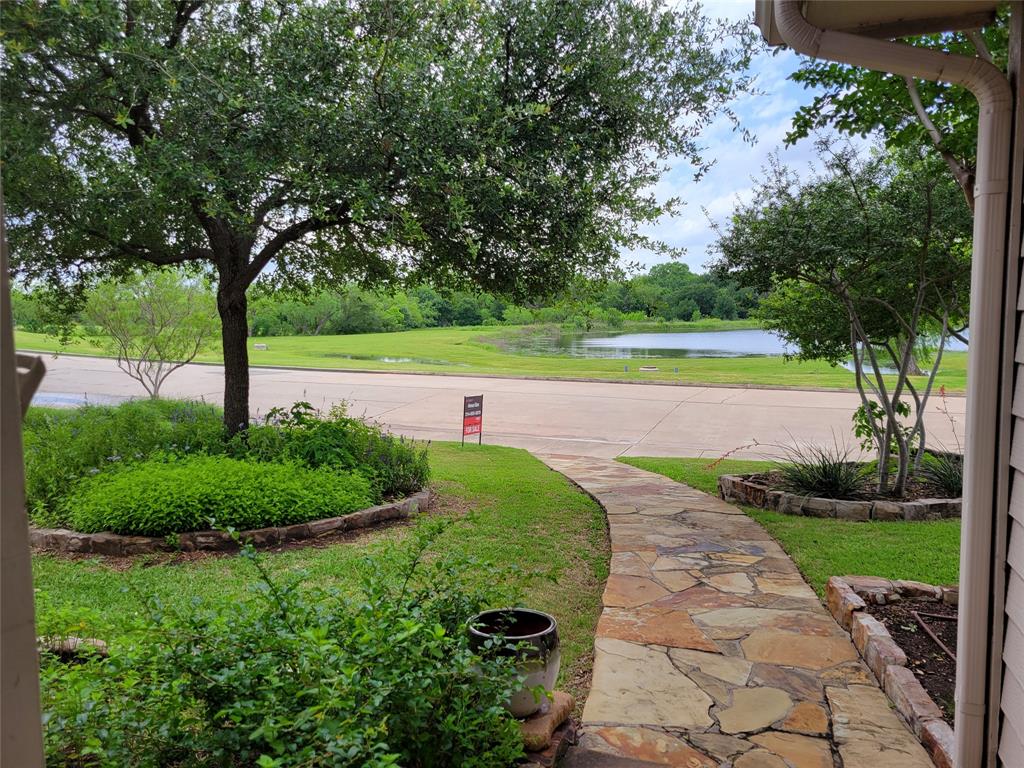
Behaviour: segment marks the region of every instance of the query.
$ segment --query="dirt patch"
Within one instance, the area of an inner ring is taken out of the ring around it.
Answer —
[[[865,610],[884,624],[891,636],[907,656],[907,666],[917,677],[932,699],[942,711],[944,720],[952,726],[954,714],[954,696],[956,676],[956,663],[930,635],[918,620],[918,616],[930,631],[952,652],[956,654],[957,626],[957,607],[933,601],[915,600],[905,600],[899,602],[882,605],[869,604]]]

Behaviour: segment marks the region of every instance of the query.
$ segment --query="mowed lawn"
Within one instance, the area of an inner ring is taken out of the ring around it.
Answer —
[[[255,365],[386,371],[593,379],[623,381],[668,381],[681,384],[708,384],[806,388],[854,388],[852,372],[820,362],[787,361],[781,357],[610,359],[514,354],[503,347],[503,338],[521,329],[487,327],[432,328],[388,333],[325,336],[250,338],[250,364]],[[88,340],[79,339],[64,347],[52,336],[16,331],[18,349],[100,355],[100,349]],[[966,352],[946,352],[935,386],[945,386],[949,392],[963,392],[966,385]],[[754,327],[750,321],[708,321],[692,324],[692,330],[735,330]],[[201,362],[221,362],[221,353],[216,347],[198,357]],[[638,372],[639,365],[657,365],[656,372]],[[255,350],[256,343],[267,344],[268,350]],[[666,330],[660,326],[649,326],[642,330]]]
[[[936,584],[957,583],[959,576],[960,520],[947,520],[928,522],[853,522],[793,516],[745,506],[745,512],[764,526],[793,559],[810,584],[823,596],[827,579],[833,575],[864,575],[915,580]],[[721,474],[757,472],[773,467],[771,462],[740,460],[723,460],[713,465],[705,459],[629,458],[619,459],[628,464],[660,474],[717,496],[717,477]]]
[[[435,443],[430,448],[434,487],[442,496],[438,509],[456,520],[435,544],[433,550],[467,555],[519,571],[511,577],[523,587],[523,604],[552,613],[559,623],[563,657],[562,685],[577,694],[587,678],[601,595],[608,571],[609,553],[603,512],[593,500],[525,451],[511,448]],[[193,602],[233,602],[252,598],[255,576],[252,564],[236,555],[204,556],[192,560],[167,554],[130,560],[75,560],[38,553],[33,558],[39,631],[46,635],[48,627],[79,625],[78,633],[114,641],[130,630],[141,610],[144,596],[157,596],[166,606],[188,611]],[[301,573],[310,584],[349,591],[357,588],[365,554],[383,555],[407,537],[412,527],[402,524],[324,546],[263,553],[262,558],[271,574],[282,578]]]

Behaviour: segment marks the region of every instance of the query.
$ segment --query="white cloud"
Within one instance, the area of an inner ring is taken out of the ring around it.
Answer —
[[[715,161],[714,167],[698,183],[693,180],[693,169],[683,160],[674,161],[654,190],[659,199],[677,197],[685,203],[676,217],[666,217],[645,229],[645,233],[674,246],[687,249],[683,259],[693,270],[701,270],[709,258],[707,252],[715,237],[703,209],[717,222],[724,222],[734,208],[736,198],[749,195],[770,154],[777,151],[782,162],[801,171],[814,164],[813,140],[803,140],[791,147],[784,147],[783,142],[796,109],[812,97],[787,77],[798,67],[798,56],[787,51],[776,54],[765,52],[756,57],[752,65],[759,93],[740,98],[732,105],[742,125],[757,138],[754,144],[745,143],[728,119],[722,117],[709,126],[701,138],[706,157]],[[703,4],[708,16],[738,20],[752,16],[754,0],[722,0]],[[626,260],[649,266],[665,259],[648,252],[624,254]]]

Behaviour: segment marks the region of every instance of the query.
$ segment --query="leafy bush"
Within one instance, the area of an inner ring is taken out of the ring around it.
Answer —
[[[335,407],[324,419],[307,403],[272,410],[265,421],[226,441],[218,407],[195,402],[151,400],[128,402],[115,407],[89,406],[73,410],[30,409],[25,426],[26,493],[34,524],[45,526],[70,526],[85,532],[101,530],[162,535],[171,524],[188,525],[176,531],[208,528],[207,516],[236,527],[258,527],[332,516],[418,491],[430,476],[426,449],[346,415],[342,407]],[[211,462],[197,459],[226,454],[237,461]],[[175,458],[197,457],[195,462],[175,463]]]
[[[346,416],[344,406],[335,406],[324,419],[320,417],[309,403],[299,402],[287,410],[275,409],[268,414],[263,425],[254,425],[232,441],[231,455],[263,461],[293,461],[312,468],[328,466],[348,470],[362,470],[371,480],[379,498],[406,496],[425,486],[429,476],[429,466],[426,448],[418,448],[410,441],[387,433],[360,420]]]
[[[963,455],[951,453],[926,453],[918,474],[919,478],[940,493],[943,497],[952,498],[957,498],[962,495],[963,485]]]
[[[250,548],[242,550],[259,572],[257,599],[191,610],[180,616],[151,601],[146,622],[123,643],[112,645],[110,657],[67,666],[44,654],[42,684],[47,764],[57,766],[108,765],[142,768],[172,765],[193,766],[333,767],[438,766],[509,766],[522,754],[518,727],[500,705],[520,682],[509,659],[496,654],[478,658],[469,648],[465,625],[475,611],[510,600],[500,589],[505,575],[474,561],[423,557],[439,527],[432,523],[417,529],[411,544],[367,561],[362,593],[353,597],[315,588],[300,591],[301,573],[286,585],[274,583]]]
[[[110,467],[147,458],[155,452],[181,454],[223,452],[223,430],[219,408],[194,401],[162,401],[146,400],[127,402],[118,406],[87,406],[73,410],[29,409],[24,426],[24,449],[28,508],[37,521],[46,523],[56,510],[58,500],[80,480]]]
[[[340,515],[370,506],[374,502],[370,482],[357,472],[347,472],[329,468],[312,469],[289,463],[262,463],[242,461],[223,456],[159,457],[80,481],[63,503],[63,511],[72,528],[83,532],[112,531],[116,533],[156,536],[210,528],[210,517],[220,525],[243,529],[290,524]]]
[[[850,451],[837,446],[825,447],[807,445],[786,448],[786,462],[779,465],[781,476],[780,488],[796,494],[837,499],[854,499],[864,494],[869,481],[870,469],[851,460]]]

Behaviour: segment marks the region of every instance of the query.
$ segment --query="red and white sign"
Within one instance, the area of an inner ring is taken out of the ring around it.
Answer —
[[[464,396],[463,429],[462,438],[464,444],[466,436],[478,435],[478,443],[482,443],[482,419],[483,395]]]

